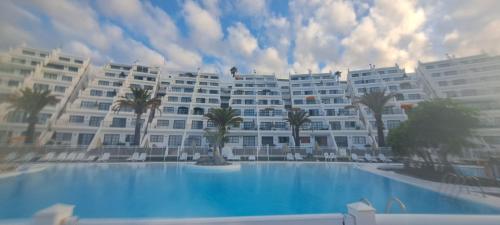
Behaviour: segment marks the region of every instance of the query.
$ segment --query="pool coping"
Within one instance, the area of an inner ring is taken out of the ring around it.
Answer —
[[[498,209],[500,209],[500,197],[496,197],[491,195],[487,195],[483,198],[479,192],[472,191],[469,193],[464,189],[465,185],[448,184],[437,182],[429,181],[396,173],[397,172],[392,171],[382,170],[377,167],[383,164],[365,163],[352,163],[357,168],[364,171],[381,176],[404,183],[435,192],[449,197],[458,198],[467,201],[482,204]],[[489,189],[497,191],[500,191],[500,188],[490,187],[482,187],[486,190]],[[460,188],[464,190],[456,194],[456,190]],[[389,164],[384,165],[403,165],[401,164]]]

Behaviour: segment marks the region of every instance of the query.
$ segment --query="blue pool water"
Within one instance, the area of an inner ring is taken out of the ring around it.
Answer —
[[[202,172],[184,164],[67,164],[52,166],[40,172],[2,179],[0,179],[0,218],[30,218],[34,212],[55,203],[64,203],[76,205],[75,214],[84,218],[119,217],[123,218],[156,217],[172,218],[267,215],[346,212],[346,204],[356,201],[364,197],[371,201],[379,212],[383,212],[389,196],[398,196],[407,206],[409,213],[499,214],[500,210],[482,205],[448,197],[426,190],[379,176],[345,165],[314,163],[259,163],[255,164],[242,164],[240,172]]]

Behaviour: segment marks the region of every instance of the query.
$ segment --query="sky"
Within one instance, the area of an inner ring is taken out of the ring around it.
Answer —
[[[409,71],[413,71],[419,60],[424,62],[444,58],[448,55],[463,56],[482,53],[500,54],[500,0],[333,0],[225,0],[156,0],[150,1],[128,0],[86,1],[66,0],[2,0],[0,4],[0,50],[4,51],[23,45],[40,48],[61,48],[64,52],[90,57],[93,65],[99,66],[109,62],[132,63],[138,60],[140,64],[162,65],[172,70],[193,71],[200,67],[202,71],[226,73],[235,65],[241,73],[275,74],[282,78],[294,73],[341,71],[368,68],[369,63],[381,67],[399,65]]]

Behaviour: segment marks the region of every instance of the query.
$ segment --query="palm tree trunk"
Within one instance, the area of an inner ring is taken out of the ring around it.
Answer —
[[[34,143],[35,129],[36,123],[38,122],[38,118],[35,116],[31,116],[27,119],[28,123],[28,126],[26,131],[25,144],[32,144]]]
[[[384,147],[385,145],[384,128],[384,124],[382,118],[382,114],[376,113],[378,114],[374,114],[377,131],[378,142],[378,146],[380,147]]]
[[[134,141],[133,145],[140,145],[140,132],[142,124],[141,125],[141,120],[142,114],[136,114],[135,128],[134,135]]]
[[[294,137],[295,145],[296,147],[300,147],[300,143],[299,128],[300,127],[296,126],[294,128]]]

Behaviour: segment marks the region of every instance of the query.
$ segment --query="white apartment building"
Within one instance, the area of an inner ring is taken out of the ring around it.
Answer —
[[[2,99],[9,95],[15,93],[19,88],[29,87],[34,89],[51,90],[53,94],[57,96],[60,102],[54,106],[47,106],[39,115],[39,122],[35,134],[44,142],[50,139],[53,131],[52,126],[65,109],[69,101],[76,97],[76,90],[83,86],[87,80],[90,59],[64,54],[57,49],[51,51],[34,49],[25,47],[21,47],[2,54],[0,58],[0,94]],[[15,138],[22,135],[26,128],[24,113],[14,112],[7,113],[7,109],[8,105],[5,103],[0,105],[0,119],[2,122],[0,125],[0,140],[3,142],[16,142]]]
[[[481,127],[476,132],[482,145],[481,149],[486,150],[496,150],[500,149],[500,56],[491,56],[483,54],[473,56],[460,58],[450,57],[444,60],[429,62],[419,62],[416,71],[418,77],[424,86],[424,90],[430,98],[451,98],[461,102],[466,105],[480,110],[480,117]]]
[[[384,132],[386,136],[389,130],[398,126],[403,121],[407,119],[406,112],[402,109],[402,105],[406,104],[415,105],[426,98],[426,94],[422,91],[422,86],[419,82],[415,74],[407,74],[404,70],[397,65],[393,67],[377,68],[371,65],[369,69],[350,71],[348,73],[349,93],[348,95],[352,97],[356,96],[360,96],[373,91],[384,91],[387,93],[396,93],[396,97],[389,101],[385,108],[382,119],[384,123]],[[369,144],[377,147],[377,129],[375,123],[375,119],[368,107],[361,105],[359,109],[360,120],[369,134]]]
[[[170,71],[164,67],[112,63],[90,70],[89,59],[66,55],[57,50],[48,51],[22,47],[2,54],[0,64],[0,96],[4,97],[23,87],[50,89],[62,101],[57,105],[42,110],[37,130],[39,144],[70,145],[90,149],[100,146],[128,146],[132,144],[136,117],[131,109],[122,109],[119,113],[112,110],[113,103],[122,96],[131,95],[130,86],[151,90],[153,96],[161,98],[160,111],[149,111],[142,115],[141,146],[181,149],[196,147],[207,147],[208,143],[204,137],[204,129],[214,126],[202,116],[214,108],[229,107],[236,109],[243,122],[231,128],[227,147],[234,149],[248,149],[265,148],[281,149],[287,146],[294,146],[290,125],[286,122],[287,110],[294,108],[302,109],[309,114],[311,122],[301,127],[300,137],[301,147],[311,150],[318,148],[331,150],[344,149],[370,149],[377,146],[375,121],[368,107],[350,108],[352,98],[376,90],[398,93],[389,103],[383,115],[385,134],[408,118],[401,105],[415,105],[428,98],[439,97],[451,97],[481,110],[483,128],[476,130],[487,148],[498,149],[500,144],[500,75],[500,58],[483,55],[425,63],[420,62],[415,74],[408,74],[398,66],[379,68],[371,66],[367,69],[348,71],[346,82],[333,73],[290,74],[289,79],[279,79],[274,75],[243,74],[224,80],[220,74],[211,73]],[[27,126],[20,113],[12,113],[2,119],[0,126],[0,142],[14,144],[15,137],[21,136]],[[2,113],[7,105],[3,103]]]

